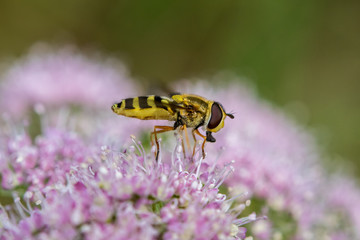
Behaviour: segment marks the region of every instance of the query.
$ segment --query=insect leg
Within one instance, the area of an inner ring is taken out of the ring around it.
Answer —
[[[153,144],[153,134],[155,138],[155,142],[157,147],[156,156],[155,154],[156,160],[158,159],[159,149],[159,145],[157,137],[157,133],[161,133],[174,130],[174,128],[170,126],[160,126],[156,125],[155,127],[154,125],[154,131],[150,133],[152,134],[150,135],[152,146]],[[160,130],[157,130],[158,129]]]
[[[186,125],[183,125],[183,129],[185,133],[185,137],[187,145],[188,150],[191,151],[191,147],[188,134],[187,130]]]
[[[180,135],[181,137],[181,141],[183,153],[184,158],[186,158],[185,146],[184,143],[182,131],[184,130],[184,126],[181,126],[180,128],[180,132],[178,132],[182,135]]]
[[[195,135],[194,133],[198,134],[198,135],[204,139],[203,143],[202,144],[202,155],[204,159],[205,157],[205,153],[204,149],[206,140],[206,136],[205,136],[198,131],[198,129],[194,129],[193,132],[193,136],[195,139]],[[195,147],[194,145],[194,149],[193,153],[195,153]]]
[[[192,131],[192,135],[194,140],[193,152],[192,156],[193,158],[195,154],[196,144],[197,139],[196,141],[195,130],[197,129],[193,129]]]

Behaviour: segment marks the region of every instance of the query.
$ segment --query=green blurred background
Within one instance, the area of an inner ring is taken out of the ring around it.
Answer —
[[[34,43],[43,42],[59,45],[70,43],[85,51],[97,49],[108,55],[119,57],[128,67],[132,75],[148,90],[185,78],[194,77],[210,77],[220,71],[229,70],[253,83],[261,96],[284,109],[299,122],[312,130],[327,153],[329,166],[347,166],[360,176],[360,93],[360,1],[356,0],[337,1],[331,0],[283,0],[271,1],[267,0],[175,1],[154,0],[126,1],[105,0],[101,1],[87,0],[65,0],[61,1],[41,0],[0,0],[0,57],[2,62],[24,55]]]

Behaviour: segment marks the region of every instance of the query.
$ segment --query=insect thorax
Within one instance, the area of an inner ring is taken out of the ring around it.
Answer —
[[[179,118],[182,123],[181,125],[186,125],[186,127],[193,128],[198,127],[204,125],[205,119],[205,115],[199,112],[183,110],[179,112],[180,116]]]

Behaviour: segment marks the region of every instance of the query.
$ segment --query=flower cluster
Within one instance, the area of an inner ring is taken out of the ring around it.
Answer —
[[[117,59],[104,57],[98,54],[85,55],[75,48],[71,46],[55,49],[44,44],[39,44],[32,48],[28,55],[16,61],[6,72],[1,74],[0,85],[0,109],[2,118],[0,118],[0,129],[6,132],[16,124],[24,125],[33,130],[32,139],[48,126],[58,129],[68,129],[103,143],[124,142],[130,134],[135,134],[149,127],[149,123],[143,123],[139,120],[130,122],[122,118],[114,116],[110,108],[112,104],[124,98],[139,94],[136,85],[127,72],[126,68]]]
[[[32,49],[28,56],[18,61],[4,74],[1,85],[0,94],[0,107],[2,111],[16,117],[22,117],[30,110],[35,107],[48,109],[59,107],[66,105],[80,106],[87,109],[108,109],[110,104],[122,94],[127,95],[136,91],[134,84],[129,78],[125,68],[118,62],[114,59],[95,57],[88,57],[81,54],[73,47],[65,47],[58,50],[55,50],[45,45],[38,45]]]
[[[184,159],[180,142],[171,157],[165,155],[157,161],[145,153],[143,147],[134,140],[134,145],[123,151],[116,151],[107,146],[103,146],[98,154],[94,154],[91,161],[84,161],[85,153],[81,150],[63,148],[62,155],[56,163],[61,166],[61,172],[54,172],[51,165],[54,164],[53,153],[39,156],[42,161],[50,161],[45,164],[47,168],[40,166],[36,169],[30,168],[29,172],[33,171],[32,177],[38,179],[39,171],[49,179],[45,188],[43,183],[32,181],[32,186],[24,195],[25,206],[19,197],[15,196],[15,205],[16,211],[7,210],[3,207],[0,215],[2,239],[75,239],[81,237],[87,239],[156,239],[160,238],[169,239],[245,239],[246,229],[240,226],[256,219],[256,215],[252,214],[243,218],[237,218],[245,207],[245,203],[232,208],[234,199],[230,199],[225,195],[220,193],[219,189],[225,178],[233,169],[229,164],[222,168],[214,164],[202,163],[203,159]],[[14,144],[13,151],[21,152],[23,148],[21,144]],[[32,149],[36,152],[42,153],[44,146],[40,145]],[[83,146],[80,141],[72,139],[72,146]],[[70,164],[66,156],[71,156],[74,161]],[[20,222],[15,221],[16,215],[21,217]],[[28,165],[34,165],[33,161],[28,160]],[[34,202],[41,207],[32,207]],[[75,155],[82,157],[76,159]],[[30,159],[30,156],[23,156]]]
[[[203,83],[180,84],[177,90],[187,93],[193,93],[221,102],[227,111],[234,113],[235,119],[226,119],[224,128],[214,135],[216,143],[206,143],[206,158],[202,159],[199,145],[193,158],[184,153],[180,135],[176,138],[164,138],[158,161],[154,157],[154,148],[149,155],[150,149],[129,136],[135,134],[146,146],[153,122],[122,118],[115,115],[110,111],[110,106],[121,99],[137,95],[136,89],[124,70],[114,68],[114,62],[98,58],[88,58],[69,48],[55,51],[44,51],[37,48],[24,59],[17,62],[6,74],[0,86],[0,109],[4,114],[0,121],[0,148],[1,192],[15,199],[15,205],[5,205],[0,207],[0,239],[131,239],[244,239],[248,234],[258,239],[340,240],[360,238],[360,221],[357,208],[360,197],[360,191],[350,178],[344,178],[342,174],[331,176],[325,172],[314,140],[307,132],[270,104],[261,100],[247,87],[233,81],[227,85],[211,90]],[[269,218],[265,221],[258,221],[253,211]]]
[[[258,212],[262,207],[271,221],[253,223],[253,234],[259,239],[279,238],[316,239],[341,239],[332,237],[343,235],[345,239],[360,237],[360,229],[353,212],[336,207],[335,202],[344,206],[345,199],[352,202],[360,197],[360,194],[353,185],[350,191],[345,192],[347,196],[341,196],[342,201],[333,201],[334,197],[330,198],[323,198],[336,189],[342,189],[338,187],[339,181],[335,181],[330,190],[329,186],[328,177],[321,166],[321,161],[314,139],[303,129],[293,122],[280,111],[266,102],[260,100],[250,88],[237,83],[232,80],[228,87],[217,88],[212,91],[201,81],[196,84],[190,83],[183,83],[179,86],[186,92],[190,89],[200,95],[212,96],[212,100],[220,101],[227,111],[234,112],[235,119],[226,119],[224,128],[213,136],[217,139],[216,144],[207,144],[206,150],[209,156],[221,152],[220,161],[234,160],[234,166],[237,170],[224,183],[235,191],[248,191],[257,203]],[[340,211],[349,222],[345,229],[343,223],[327,224],[334,215],[338,216]],[[230,77],[221,76],[222,80]]]
[[[19,186],[24,185],[28,187],[28,190],[41,189],[60,183],[65,183],[65,173],[70,171],[74,166],[91,161],[91,148],[88,147],[85,142],[80,139],[75,132],[69,132],[53,128],[48,128],[42,135],[37,137],[34,144],[32,142],[28,134],[25,133],[12,136],[3,137],[3,145],[0,154],[2,157],[1,165],[2,187],[5,189],[13,189]]]

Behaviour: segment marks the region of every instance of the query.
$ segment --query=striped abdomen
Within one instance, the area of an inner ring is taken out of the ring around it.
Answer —
[[[122,101],[112,106],[112,110],[117,114],[126,116],[145,120],[152,119],[166,120],[175,121],[176,117],[172,108],[171,107],[171,103],[173,100],[169,98],[152,95],[150,96],[143,96],[132,98],[123,99]]]

